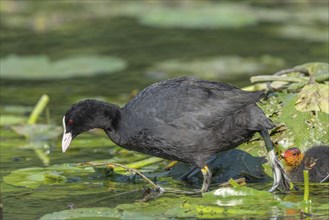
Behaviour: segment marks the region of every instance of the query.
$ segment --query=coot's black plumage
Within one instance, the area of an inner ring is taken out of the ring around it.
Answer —
[[[274,172],[274,181],[271,192],[280,186],[285,189],[289,188],[289,182],[280,163],[274,155],[272,143],[269,137],[267,130],[275,127],[255,103],[263,96],[263,92],[246,92],[225,83],[206,81],[191,77],[184,77],[164,81],[151,85],[143,90],[122,108],[115,105],[95,100],[86,100],[73,105],[66,113],[63,119],[64,132],[62,144],[63,153],[69,147],[71,140],[79,134],[93,128],[102,128],[114,143],[127,149],[171,160],[175,160],[193,164],[200,168],[204,177],[204,181],[201,191],[207,191],[211,177],[211,172],[207,166],[206,161],[213,155],[218,152],[234,148],[240,144],[250,139],[255,132],[260,132],[265,141],[270,158],[270,162]]]
[[[313,146],[303,153],[297,148],[289,148],[281,155],[286,163],[286,167],[287,175],[292,181],[297,182],[304,182],[303,170],[309,170],[309,182],[329,182],[329,146],[323,145],[318,146]]]

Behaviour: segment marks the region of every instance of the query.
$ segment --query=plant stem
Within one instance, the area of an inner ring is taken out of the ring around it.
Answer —
[[[232,178],[230,178],[228,182],[234,187],[239,187],[240,185]]]
[[[308,170],[303,170],[304,180],[304,200],[306,203],[309,199],[309,174]]]
[[[108,162],[101,163],[85,162],[87,163],[82,163],[82,165],[89,164],[87,165],[96,166],[104,166],[104,165],[109,167],[113,166],[114,167],[120,167],[130,172],[134,172],[140,176],[155,188],[158,188],[158,186],[152,181],[143,174],[137,170],[121,164],[115,163],[106,163]]]
[[[305,78],[289,77],[281,76],[264,75],[260,76],[254,76],[250,78],[251,83],[260,82],[276,81],[291,82],[306,83],[309,81]]]
[[[27,123],[30,124],[35,124],[40,115],[44,109],[47,105],[49,101],[49,99],[48,95],[44,95],[46,94],[42,95],[38,102],[31,113]]]
[[[127,167],[135,169],[138,169],[149,165],[163,161],[163,159],[161,158],[155,157],[152,157],[139,161],[128,164],[127,163]]]

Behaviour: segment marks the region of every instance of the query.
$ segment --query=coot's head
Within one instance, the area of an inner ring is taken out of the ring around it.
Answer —
[[[295,167],[299,166],[299,165],[303,159],[304,156],[299,149],[294,147],[295,148],[290,148],[288,149],[283,153],[281,155],[284,160],[286,165],[290,167]]]
[[[101,123],[106,123],[106,120],[102,116],[104,112],[104,108],[108,105],[104,102],[99,101],[95,100],[85,100],[75,104],[68,110],[63,118],[63,126],[64,130],[62,142],[62,151],[65,152],[69,147],[72,140],[78,135],[88,130],[95,128],[101,128]]]

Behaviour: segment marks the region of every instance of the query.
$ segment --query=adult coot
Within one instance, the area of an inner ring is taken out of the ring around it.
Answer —
[[[323,146],[316,146],[312,147],[303,153],[297,148],[288,148],[285,152],[281,154],[285,162],[287,174],[291,179],[292,181],[299,182],[303,182],[304,180],[303,174],[303,170],[309,170],[309,178],[310,182],[329,182],[329,146]]]
[[[142,91],[122,108],[112,104],[95,100],[87,100],[74,104],[66,113],[63,119],[64,132],[62,142],[63,153],[67,150],[73,138],[83,132],[93,128],[102,128],[113,142],[124,148],[167,159],[180,161],[196,165],[202,171],[203,179],[202,192],[207,191],[211,180],[212,174],[206,163],[207,159],[218,152],[234,148],[251,138],[255,132],[260,132],[265,142],[273,171],[274,182],[270,192],[278,188],[289,189],[289,180],[274,153],[272,143],[267,130],[275,127],[255,103],[263,96],[263,92],[247,92],[225,83],[205,81],[192,77],[182,77],[168,80],[153,84]]]

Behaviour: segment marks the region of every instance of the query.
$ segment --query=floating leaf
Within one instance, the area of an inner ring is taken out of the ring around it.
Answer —
[[[298,98],[296,102],[296,108],[297,110],[302,112],[315,111],[321,111],[325,113],[329,114],[329,85],[325,84],[320,84],[316,83],[314,84],[306,85],[300,92],[298,95]]]
[[[327,80],[329,80],[329,65],[328,63],[316,62],[310,62],[312,63],[308,63],[296,66],[294,69],[299,70],[301,70],[306,69],[310,75],[312,75],[315,79],[316,81],[321,82]]]
[[[272,196],[272,194],[266,191],[257,190],[249,187],[244,186],[240,187],[239,186],[237,187],[228,187],[220,188],[216,190],[209,192],[203,194],[203,197],[208,198],[213,198],[217,199],[220,198],[235,197],[239,197],[250,196],[262,198],[271,198]]]
[[[89,167],[90,168],[85,168],[69,166],[65,165],[60,166],[57,165],[53,166],[44,168],[36,167],[20,169],[12,172],[8,176],[3,177],[3,181],[9,185],[18,186],[35,189],[39,187],[42,184],[48,184],[63,183],[66,179],[65,175],[71,174],[76,175],[89,173],[93,173],[93,169]]]
[[[153,8],[146,13],[139,14],[140,23],[152,26],[161,27],[167,27],[174,28],[172,27],[187,28],[237,28],[245,26],[252,25],[257,23],[257,17],[253,13],[249,13],[250,8],[246,5],[226,4],[221,4],[220,7],[217,5],[206,4],[201,7],[182,7],[178,8],[164,7],[159,7]]]
[[[1,115],[0,118],[0,126],[11,125],[15,125],[23,123],[27,121],[27,118],[22,116],[6,115]]]
[[[155,78],[163,78],[180,76],[187,75],[192,75],[204,78],[205,79],[221,79],[232,78],[232,74],[236,76],[249,74],[252,75],[280,67],[285,63],[283,59],[270,56],[264,56],[257,58],[251,58],[253,57],[246,58],[235,56],[223,56],[221,57],[214,57],[206,59],[200,59],[184,61],[180,60],[169,60],[161,62],[150,68],[148,75]]]
[[[234,218],[259,218],[270,217],[272,213],[276,215],[278,211],[282,212],[281,206],[285,207],[286,202],[282,202],[278,199],[274,198],[273,194],[267,192],[263,192],[245,187],[236,187],[233,194],[224,198],[220,195],[214,195],[218,191],[214,191],[204,194],[202,198],[196,198],[183,196],[173,198],[164,196],[146,203],[121,204],[113,208],[104,208],[100,207],[90,208],[81,208],[70,210],[65,210],[45,215],[40,220],[54,220],[84,218],[95,218],[99,219],[106,218],[131,219],[157,219],[180,218],[210,218],[215,219],[223,218],[227,219]],[[290,210],[298,210],[303,206],[294,203],[289,205]],[[270,210],[275,207],[273,213]]]
[[[22,115],[26,114],[25,115],[29,113],[33,110],[33,107],[31,106],[12,105],[4,105],[6,106],[1,106],[1,110],[2,114],[11,114]]]
[[[118,211],[111,208],[77,208],[79,209],[66,210],[60,211],[62,212],[57,212],[50,214],[45,215],[39,220],[62,220],[77,219],[79,218],[84,219],[88,219],[92,218],[102,220],[104,217],[104,220],[107,219],[119,219],[121,215]]]
[[[305,151],[309,148],[315,145],[324,144],[329,145],[329,141],[328,137],[329,131],[329,115],[321,111],[317,112],[315,115],[309,112],[302,112],[297,110],[295,104],[298,98],[298,93],[293,93],[279,92],[268,98],[266,102],[259,104],[265,113],[270,116],[271,119],[278,127],[272,136],[273,141],[284,148],[287,148],[295,146],[299,148],[303,151]],[[244,144],[239,147],[249,153],[248,149],[254,149],[253,145]]]
[[[69,57],[65,59],[53,61],[50,61],[48,57],[43,55],[22,57],[23,56],[18,56],[12,55],[5,58],[1,59],[0,74],[1,77],[15,79],[52,79],[67,78],[77,76],[86,76],[98,74],[103,73],[110,73],[120,71],[126,68],[127,65],[125,61],[119,58],[107,56],[95,56],[97,55]]]
[[[35,124],[31,125],[27,125],[13,126],[12,129],[17,133],[24,136],[34,142],[43,141],[47,141],[52,139],[56,139],[62,132],[62,128],[58,126],[53,125],[39,124]]]
[[[285,25],[277,28],[277,30],[278,34],[287,38],[299,39],[303,39],[318,42],[328,42],[329,35],[328,28],[318,27],[316,25],[312,26],[307,26],[292,24],[290,25]]]

